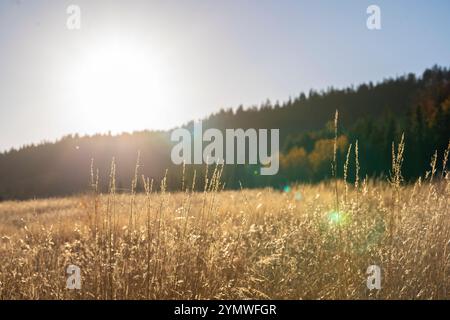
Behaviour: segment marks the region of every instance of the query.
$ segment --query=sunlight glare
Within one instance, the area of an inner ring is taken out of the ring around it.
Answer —
[[[82,117],[86,128],[96,127],[101,131],[110,130],[115,133],[129,130],[149,128],[149,120],[158,116],[163,110],[161,104],[166,94],[164,84],[163,73],[166,66],[162,67],[162,61],[153,53],[143,46],[133,45],[124,41],[116,42],[109,43],[88,48],[80,55],[80,59],[73,64],[73,69],[70,75],[70,87],[72,107],[76,119]]]

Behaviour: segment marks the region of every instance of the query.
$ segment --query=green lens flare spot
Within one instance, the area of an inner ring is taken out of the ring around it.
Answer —
[[[334,211],[329,212],[327,215],[328,222],[333,225],[343,225],[347,223],[348,221],[348,214],[345,213],[345,212],[333,210]]]

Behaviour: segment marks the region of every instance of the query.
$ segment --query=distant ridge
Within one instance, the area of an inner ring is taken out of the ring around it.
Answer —
[[[424,171],[434,150],[445,150],[450,136],[450,68],[435,66],[417,77],[413,74],[388,79],[376,84],[368,83],[345,89],[330,89],[318,92],[313,90],[282,103],[267,102],[255,107],[222,110],[204,119],[204,128],[280,128],[280,144],[286,165],[277,177],[267,178],[254,176],[254,168],[247,166],[236,166],[224,170],[228,188],[239,188],[239,181],[244,181],[246,187],[278,186],[294,181],[317,181],[329,177],[329,167],[327,157],[320,154],[319,146],[324,145],[331,136],[328,124],[337,108],[340,114],[340,134],[344,137],[342,149],[359,138],[362,167],[361,173],[376,176],[387,173],[390,163],[390,150],[392,141],[398,139],[403,131],[406,135],[405,178],[414,177]],[[161,178],[168,167],[170,173],[169,188],[175,189],[179,181],[180,169],[170,163],[171,145],[169,131],[142,131],[117,135],[103,134],[88,136],[68,135],[57,141],[25,146],[17,150],[13,149],[0,154],[0,199],[24,199],[36,197],[63,196],[88,190],[91,158],[99,169],[101,180],[105,188],[111,159],[115,157],[117,164],[117,179],[119,187],[128,188],[133,174],[137,153],[140,149],[142,162],[141,173],[156,179]],[[312,165],[311,160],[314,155],[317,162]],[[295,160],[293,156],[295,150],[304,150],[296,153]],[[184,125],[191,128],[193,122]]]

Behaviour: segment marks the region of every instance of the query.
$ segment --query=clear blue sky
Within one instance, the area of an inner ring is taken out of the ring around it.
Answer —
[[[107,1],[81,0],[64,1],[48,0],[0,0],[0,150],[44,140],[53,140],[70,133],[120,132],[147,129],[168,129],[192,119],[201,118],[223,107],[258,104],[267,99],[282,101],[312,88],[320,90],[329,86],[342,87],[412,72],[419,73],[435,64],[450,66],[450,0],[413,1],[409,0],[384,1],[378,0],[276,1],[256,0]],[[371,31],[366,28],[366,9],[371,3],[380,6],[382,30]],[[81,30],[69,31],[66,26],[68,4],[80,5],[81,13]]]

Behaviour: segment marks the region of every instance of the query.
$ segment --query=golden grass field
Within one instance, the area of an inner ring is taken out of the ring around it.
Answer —
[[[343,168],[344,180],[335,179],[316,185],[286,186],[283,192],[272,189],[225,191],[221,179],[224,167],[218,164],[213,170],[206,165],[204,181],[197,181],[195,170],[190,181],[186,178],[184,164],[180,193],[167,192],[166,177],[158,183],[139,175],[139,154],[129,194],[117,193],[115,160],[111,164],[108,194],[99,192],[98,170],[91,165],[91,191],[83,195],[65,198],[0,203],[0,299],[450,299],[450,212],[448,203],[450,196],[450,176],[446,168],[450,147],[444,152],[442,168],[438,171],[437,152],[432,157],[429,171],[413,184],[404,185],[401,173],[404,145],[404,137],[396,148],[392,143],[392,167],[387,181],[365,179],[360,181],[359,174],[358,143],[355,144],[355,180],[349,183],[350,145]],[[366,269],[373,265],[379,266],[382,273],[381,289],[368,290]],[[81,270],[82,285],[80,289],[67,289],[68,265],[77,265]],[[332,174],[336,178],[337,118],[336,111]],[[145,192],[137,193],[140,185]]]
[[[389,182],[365,180],[348,183],[344,181],[294,186],[282,192],[270,189],[230,191],[221,191],[220,170],[216,168],[198,192],[192,192],[192,181],[183,181],[186,192],[170,193],[165,191],[164,181],[157,185],[143,179],[147,191],[141,194],[134,192],[139,179],[133,181],[131,194],[116,194],[112,175],[109,195],[95,192],[95,182],[91,193],[67,198],[0,203],[0,299],[400,299],[448,299],[450,295],[450,213],[448,203],[450,188],[447,174],[438,175],[433,169],[424,179],[406,186],[394,179]],[[79,265],[82,275],[82,290],[66,290],[66,267],[71,264]],[[366,286],[368,265],[379,265],[382,271],[382,289],[369,291]]]

